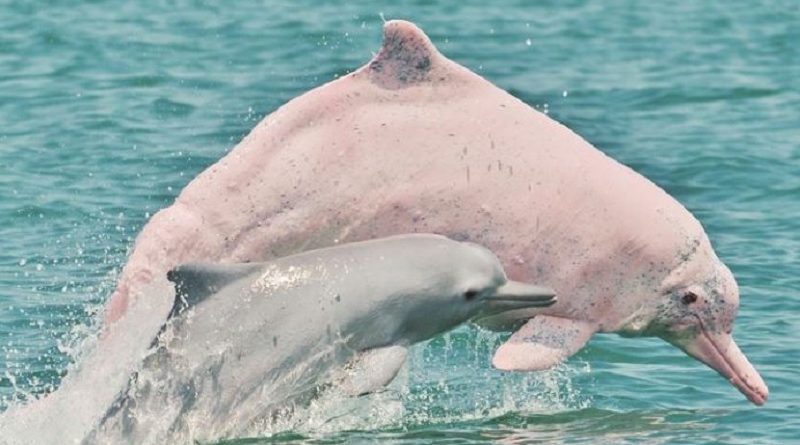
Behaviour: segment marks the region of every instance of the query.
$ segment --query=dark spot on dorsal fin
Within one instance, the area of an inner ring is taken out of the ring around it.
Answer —
[[[399,89],[428,81],[432,78],[431,74],[438,60],[443,58],[424,32],[412,23],[400,20],[393,20],[385,23],[383,42],[379,52],[367,66],[368,74],[371,81],[386,89]]]

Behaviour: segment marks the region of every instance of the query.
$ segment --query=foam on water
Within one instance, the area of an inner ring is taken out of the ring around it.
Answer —
[[[273,437],[285,434],[298,434],[312,438],[355,430],[402,428],[407,429],[429,424],[451,424],[500,417],[519,412],[545,414],[584,407],[589,402],[572,386],[571,377],[581,371],[565,365],[547,373],[500,376],[486,366],[489,354],[499,343],[496,334],[475,335],[475,328],[462,328],[429,343],[414,347],[404,370],[386,391],[359,397],[347,396],[335,386],[324,384],[314,390],[312,382],[299,392],[313,394],[313,398],[295,397],[280,390],[287,388],[304,388],[292,379],[305,379],[316,370],[314,356],[297,365],[297,370],[281,380],[267,381],[254,392],[267,395],[235,411],[207,419],[205,411],[190,408],[218,399],[221,388],[213,383],[213,371],[183,368],[174,360],[162,361],[172,366],[147,366],[142,363],[164,357],[168,342],[152,347],[152,340],[161,325],[147,316],[153,310],[140,300],[117,325],[123,330],[88,338],[83,342],[79,362],[71,368],[58,390],[39,399],[13,406],[0,415],[1,443],[10,445],[34,443],[129,443],[145,444],[205,442],[232,437]],[[453,342],[471,341],[472,337],[478,346],[461,365],[469,370],[469,375],[452,382],[448,377],[448,362],[464,351],[453,347]],[[287,400],[287,404],[276,406],[275,400]],[[169,307],[157,308],[165,314]]]
[[[169,308],[162,303],[168,299],[141,299],[119,323],[118,329],[85,338],[77,352],[78,362],[71,367],[57,390],[27,403],[14,405],[0,415],[0,431],[5,432],[0,441],[10,444],[81,442],[95,426],[116,399],[147,350],[162,323],[152,317],[152,313],[166,313]],[[155,287],[161,286],[162,292],[164,283],[156,283]],[[152,304],[162,304],[153,309]]]

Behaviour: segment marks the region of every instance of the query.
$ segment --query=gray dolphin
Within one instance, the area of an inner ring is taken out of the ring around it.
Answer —
[[[440,334],[476,316],[486,316],[514,309],[544,307],[555,303],[553,290],[508,280],[496,256],[484,247],[439,236],[418,234],[391,237],[311,251],[264,263],[212,264],[188,264],[172,270],[167,276],[176,286],[176,301],[153,350],[90,441],[127,440],[139,443],[209,440],[239,436],[255,425],[307,401],[322,384],[335,385],[347,394],[358,395],[378,390],[393,379],[405,361],[408,346]]]

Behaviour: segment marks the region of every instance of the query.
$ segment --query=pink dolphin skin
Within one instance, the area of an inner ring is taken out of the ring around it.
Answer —
[[[432,232],[479,243],[493,250],[504,264],[510,278],[552,287],[560,296],[557,304],[544,310],[512,312],[478,323],[501,330],[522,326],[494,355],[493,365],[504,370],[538,370],[552,367],[580,349],[595,331],[661,337],[720,373],[755,404],[762,405],[769,395],[765,383],[734,342],[731,333],[739,302],[738,287],[728,268],[718,259],[700,223],[677,201],[641,175],[611,159],[564,126],[533,109],[476,74],[441,55],[421,29],[404,20],[385,23],[383,44],[378,54],[361,69],[292,100],[259,123],[228,155],[199,175],[180,194],[173,205],[155,214],[139,235],[106,311],[108,323],[121,317],[133,298],[171,298],[171,288],[156,296],[140,295],[146,286],[161,281],[168,270],[186,261],[259,261],[332,244],[411,232]]]

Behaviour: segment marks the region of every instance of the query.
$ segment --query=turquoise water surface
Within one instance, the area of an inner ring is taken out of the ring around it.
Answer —
[[[503,339],[467,327],[414,349],[408,369],[390,392],[362,401],[367,407],[323,421],[312,420],[274,433],[272,441],[345,443],[800,443],[800,1],[720,2],[545,1],[535,2],[350,2],[334,5],[309,1],[221,3],[145,0],[138,2],[0,2],[0,407],[55,388],[83,338],[95,331],[94,318],[110,291],[135,236],[152,213],[169,204],[191,178],[221,157],[266,114],[302,92],[363,65],[379,47],[382,18],[405,18],[419,23],[443,53],[573,129],[603,151],[647,176],[685,204],[704,224],[720,257],[731,267],[741,287],[742,301],[734,336],[771,388],[765,407],[754,407],[717,374],[660,340],[597,335],[588,347],[555,371],[532,375],[505,375],[489,368],[490,351]]]

